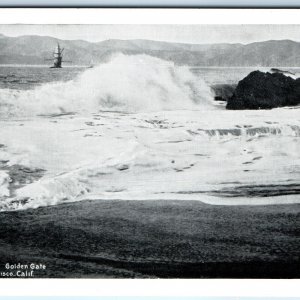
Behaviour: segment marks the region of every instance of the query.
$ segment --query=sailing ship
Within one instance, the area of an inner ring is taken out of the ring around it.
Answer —
[[[94,64],[92,60],[91,59],[89,66],[86,68],[93,68],[94,66]]]
[[[69,61],[63,61],[63,55],[64,48],[61,48],[59,43],[57,43],[57,45],[53,53],[53,58],[51,59],[46,59],[47,61],[52,60],[53,60],[53,66],[49,67],[52,68],[62,68],[62,62],[71,62]]]

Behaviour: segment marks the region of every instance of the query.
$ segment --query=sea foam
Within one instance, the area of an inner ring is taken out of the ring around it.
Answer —
[[[142,112],[184,109],[198,109],[205,106],[211,106],[213,96],[210,88],[206,83],[191,72],[187,66],[176,66],[171,62],[144,55],[129,56],[121,54],[117,54],[108,62],[87,70],[74,80],[66,82],[49,83],[29,91],[4,89],[0,90],[0,114],[5,117],[18,116],[31,116],[47,114],[54,114],[72,112],[78,113],[91,112],[96,112],[100,110],[130,112]]]

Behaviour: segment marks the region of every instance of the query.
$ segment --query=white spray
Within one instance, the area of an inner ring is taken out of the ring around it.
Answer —
[[[33,90],[23,91],[17,91],[5,89],[0,91],[0,113],[2,117],[21,116],[31,116],[43,114],[53,114],[65,112],[73,112],[80,113],[104,110],[134,112],[188,109],[201,109],[205,106],[210,106],[213,97],[209,86],[202,80],[198,78],[190,71],[188,67],[176,66],[172,63],[156,58],[144,55],[127,56],[119,53],[108,62],[86,71],[73,81],[46,84]]]

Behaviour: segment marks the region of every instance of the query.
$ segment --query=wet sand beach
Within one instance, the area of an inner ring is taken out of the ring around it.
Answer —
[[[299,222],[300,205],[236,206],[215,206],[196,201],[84,201],[21,211],[0,212],[0,271],[5,271],[5,263],[46,264],[46,270],[35,270],[35,277],[43,277],[72,278],[76,277],[95,278],[295,278],[300,276],[299,259]]]

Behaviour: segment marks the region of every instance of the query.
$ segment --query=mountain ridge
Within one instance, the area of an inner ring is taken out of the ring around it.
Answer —
[[[286,39],[284,40],[271,40],[246,44],[234,43],[199,44],[179,43],[141,39],[126,40],[118,39],[110,39],[98,42],[91,42],[80,39],[78,40],[64,40],[49,36],[29,35],[25,35],[17,37],[9,37],[0,33],[0,64],[45,64],[45,59],[52,57],[52,52],[58,41],[65,50],[64,60],[71,61],[71,65],[83,65],[96,64],[107,61],[111,55],[118,52],[129,55],[142,54],[154,56],[162,59],[171,61],[178,65],[199,66],[208,67],[212,66],[219,67],[238,66],[243,67],[258,66],[262,67],[283,66],[300,66],[300,42]]]

